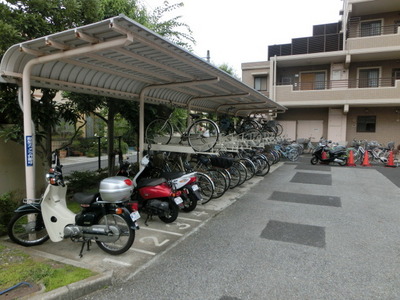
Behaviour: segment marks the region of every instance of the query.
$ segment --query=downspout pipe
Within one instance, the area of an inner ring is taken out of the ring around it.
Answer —
[[[45,56],[43,56],[31,59],[25,66],[23,71],[22,82],[23,115],[24,129],[25,161],[26,199],[35,199],[35,189],[36,185],[35,178],[35,160],[34,126],[32,124],[31,92],[31,78],[30,78],[34,65],[41,64],[60,59],[70,58],[81,54],[103,50],[125,45],[131,43],[133,40],[131,35],[126,37],[106,42],[73,49]]]

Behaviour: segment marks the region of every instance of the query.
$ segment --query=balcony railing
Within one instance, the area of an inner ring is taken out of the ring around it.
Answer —
[[[397,34],[399,25],[389,25],[385,26],[382,26],[374,28],[367,28],[369,29],[364,28],[358,29],[350,28],[348,31],[347,37],[350,38],[367,37],[385,35],[393,34]]]
[[[304,81],[297,83],[290,84],[293,86],[293,90],[298,91],[303,90],[323,90],[330,89],[361,88],[367,88],[390,87],[394,87],[396,79],[392,78],[375,78],[373,79],[362,79],[342,80],[320,81],[304,82]],[[286,83],[278,83],[278,85],[288,85],[287,81]]]

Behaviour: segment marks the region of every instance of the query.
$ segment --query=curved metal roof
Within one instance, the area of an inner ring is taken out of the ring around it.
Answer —
[[[6,82],[19,83],[23,76],[23,72],[27,65],[32,64],[30,74],[31,86],[71,91],[137,101],[143,96],[146,103],[169,103],[195,110],[210,112],[224,112],[243,116],[254,112],[263,111],[278,112],[286,109],[228,74],[189,52],[165,39],[125,16],[121,15],[103,21],[17,44],[9,48],[2,59],[0,69],[1,81]]]

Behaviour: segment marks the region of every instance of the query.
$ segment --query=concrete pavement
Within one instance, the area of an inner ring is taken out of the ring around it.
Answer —
[[[200,205],[194,212],[187,214],[181,213],[177,222],[167,225],[155,218],[150,222],[148,228],[141,223],[141,230],[137,231],[136,238],[131,250],[124,254],[117,257],[113,257],[104,253],[93,244],[91,252],[84,252],[83,258],[79,258],[80,244],[75,244],[68,240],[58,243],[47,242],[43,245],[32,248],[21,248],[32,254],[44,256],[75,265],[84,266],[102,274],[95,278],[67,286],[49,293],[37,295],[35,299],[71,299],[76,297],[78,292],[82,296],[106,285],[114,284],[134,277],[137,273],[151,265],[161,253],[166,253],[175,248],[183,241],[197,231],[242,196],[257,190],[265,194],[263,186],[258,184],[261,180],[268,184],[268,175],[264,178],[256,178],[246,184],[241,188],[229,191],[225,196],[220,199],[213,200],[205,205]],[[297,193],[303,190],[309,191],[310,183],[306,180],[317,181],[316,191],[320,190],[319,194],[324,195],[324,189],[332,183],[327,173],[334,167],[335,172],[343,173],[343,179],[351,173],[356,177],[351,179],[359,181],[356,192],[344,184],[341,187],[351,199],[353,191],[358,193],[365,183],[394,184],[400,188],[400,168],[368,167],[351,167],[311,166],[308,157],[303,157],[299,163],[284,163],[288,167],[280,170],[279,175],[283,179],[288,178],[295,182],[297,195],[294,197],[292,190],[274,190],[274,186],[269,186],[268,191],[273,199],[282,203],[312,201],[316,203],[335,203],[334,199],[327,199],[323,197],[302,199]],[[279,231],[274,230],[274,226],[280,227],[281,223],[271,223],[270,228],[263,233],[267,239],[280,239]],[[309,242],[315,247],[323,247],[324,242],[319,235],[318,228],[301,227],[305,229],[317,230]],[[385,187],[380,185],[379,194]],[[279,166],[273,166],[273,171]],[[299,235],[302,230],[296,234]]]

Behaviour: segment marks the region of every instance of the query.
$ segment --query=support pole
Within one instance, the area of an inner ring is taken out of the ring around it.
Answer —
[[[48,62],[71,57],[85,53],[108,49],[125,45],[132,42],[131,36],[122,38],[102,43],[86,46],[52,54],[35,58],[27,62],[24,68],[22,77],[23,107],[24,134],[25,156],[25,169],[26,195],[27,199],[35,199],[35,162],[35,150],[34,129],[32,123],[31,94],[31,77],[32,70],[35,65]]]

